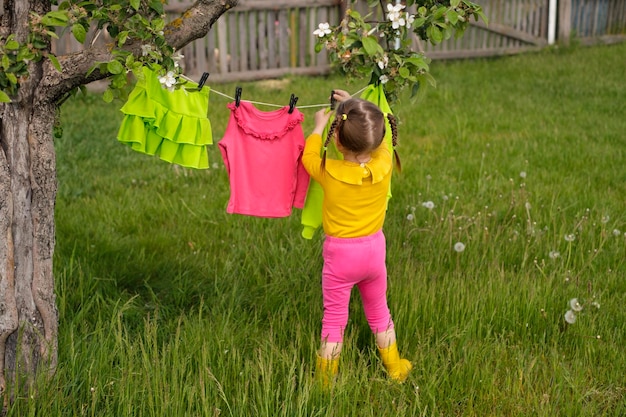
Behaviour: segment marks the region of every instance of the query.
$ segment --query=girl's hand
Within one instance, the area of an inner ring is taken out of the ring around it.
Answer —
[[[315,127],[312,133],[316,133],[322,135],[324,129],[330,118],[332,113],[327,109],[323,109],[316,112],[314,120],[315,120]]]
[[[333,98],[338,102],[341,102],[347,100],[351,98],[351,96],[347,91],[343,90],[334,90]]]

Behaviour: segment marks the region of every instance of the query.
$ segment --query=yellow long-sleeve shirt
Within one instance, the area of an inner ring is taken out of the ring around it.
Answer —
[[[370,161],[360,164],[348,161],[327,159],[325,168],[321,167],[320,151],[322,146],[322,137],[318,134],[312,134],[307,139],[302,158],[303,165],[313,179],[320,183],[324,191],[324,197],[322,209],[323,228],[326,235],[343,238],[350,238],[367,236],[375,233],[381,229],[384,222],[387,206],[388,194],[392,173],[392,157],[387,144],[383,142],[379,148],[372,152]]]

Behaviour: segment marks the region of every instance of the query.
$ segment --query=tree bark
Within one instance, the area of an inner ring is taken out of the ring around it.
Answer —
[[[105,48],[88,48],[83,51],[59,58],[64,71],[58,72],[46,59],[29,65],[29,77],[21,82],[18,96],[12,98],[12,102],[0,104],[0,390],[9,394],[22,391],[32,383],[39,372],[51,374],[56,370],[58,354],[58,313],[55,301],[53,267],[53,258],[55,238],[54,211],[57,188],[56,163],[52,130],[58,111],[58,100],[74,88],[95,80],[105,78],[110,74],[95,72],[88,78],[85,74],[95,63],[111,59],[110,51]],[[237,0],[199,0],[184,13],[177,23],[166,28],[166,37],[172,47],[179,48],[196,39],[204,36],[219,17],[237,4]],[[52,2],[40,0],[3,0],[3,11],[0,15],[0,35],[15,33],[18,41],[24,42],[28,35],[28,18],[31,11],[43,14],[50,10]],[[129,48],[139,55],[140,45],[131,44]]]

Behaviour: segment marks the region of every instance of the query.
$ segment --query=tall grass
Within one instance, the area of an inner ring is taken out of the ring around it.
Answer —
[[[263,219],[225,214],[229,184],[216,146],[211,148],[211,170],[182,170],[133,151],[114,140],[121,117],[118,105],[105,105],[96,95],[72,100],[63,109],[64,136],[56,142],[59,180],[55,269],[60,318],[59,367],[52,380],[43,381],[36,393],[16,401],[8,415],[53,416],[613,416],[626,414],[625,250],[626,246],[626,88],[624,66],[626,44],[578,49],[559,49],[508,58],[432,64],[439,87],[427,90],[415,105],[406,98],[393,109],[400,121],[400,152],[405,170],[392,181],[393,193],[385,226],[388,243],[389,299],[402,351],[416,366],[405,385],[387,381],[356,293],[353,297],[339,379],[330,393],[319,389],[312,378],[321,317],[321,235],[308,242],[300,237],[299,211],[285,219]],[[330,89],[345,86],[339,76],[242,83],[244,99],[286,104],[293,91],[302,105],[326,102]],[[216,143],[223,134],[228,119],[227,100],[211,94],[210,115]],[[573,325],[563,319],[573,297],[584,306]],[[314,109],[305,109],[305,131],[311,130]],[[211,86],[232,96],[235,84]],[[363,86],[355,82],[345,88],[354,92]]]

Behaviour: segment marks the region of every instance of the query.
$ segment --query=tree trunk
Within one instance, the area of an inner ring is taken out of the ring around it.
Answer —
[[[54,121],[55,109],[53,105],[32,103],[33,93],[22,87],[20,102],[4,106],[1,114],[2,124],[0,136],[2,140],[2,152],[0,156],[0,193],[5,196],[0,204],[0,232],[4,238],[0,247],[0,353],[0,388],[6,388],[5,377],[15,384],[21,380],[30,384],[37,370],[46,369],[54,370],[57,359],[57,327],[58,317],[53,289],[52,259],[54,247],[54,207],[57,186],[56,181],[55,158],[51,129]]]
[[[111,59],[110,49],[91,47],[83,51],[59,58],[64,70],[58,73],[47,60],[29,64],[29,76],[21,80],[18,96],[12,98],[12,103],[0,103],[0,394],[5,392],[5,406],[7,398],[31,385],[38,373],[52,374],[56,369],[58,354],[58,314],[55,301],[53,269],[53,256],[55,239],[54,210],[57,189],[55,156],[52,130],[58,113],[58,100],[73,88],[108,76],[95,70],[88,78],[85,74],[95,62],[106,62]],[[229,9],[236,6],[238,0],[197,0],[177,23],[168,27],[167,42],[177,49],[206,34],[216,20]],[[0,0],[0,35],[15,34],[19,43],[28,40],[29,13],[33,11],[41,15],[51,10],[50,0]],[[135,53],[140,53],[140,45],[136,44],[128,48]]]
[[[43,62],[29,64],[30,77],[22,81],[18,95],[11,103],[0,105],[0,347],[0,389],[4,392],[9,384],[14,392],[23,383],[30,385],[38,371],[53,371],[57,362],[57,343],[58,315],[55,302],[52,262],[54,247],[54,207],[57,189],[54,147],[51,130],[54,122],[56,106],[48,102],[37,100],[37,89],[42,76]],[[17,0],[6,5],[15,11],[9,16],[3,15],[3,27],[8,21],[8,28],[21,40],[26,39],[28,27],[22,23],[28,20],[29,10],[46,13],[46,2]]]

